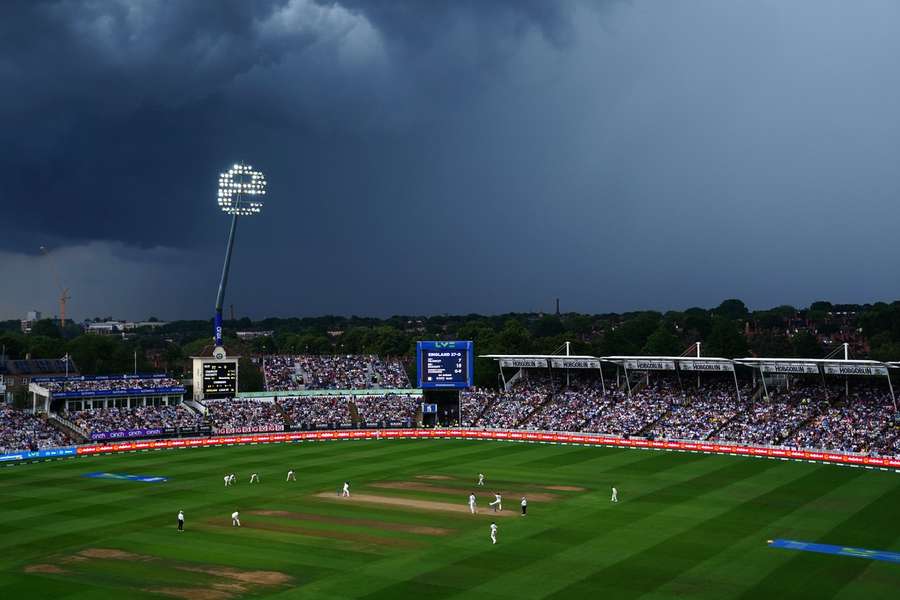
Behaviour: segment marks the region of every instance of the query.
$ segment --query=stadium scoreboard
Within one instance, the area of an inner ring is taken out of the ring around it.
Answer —
[[[472,341],[419,341],[417,345],[417,379],[418,387],[422,389],[460,389],[472,387],[474,355]]]
[[[212,362],[204,364],[202,385],[205,396],[210,397],[218,396],[225,397],[233,397],[236,392],[237,371],[235,363],[229,362]]]
[[[210,399],[231,398],[236,396],[238,389],[238,357],[232,357],[221,359],[210,357],[193,357],[193,399],[197,400]]]

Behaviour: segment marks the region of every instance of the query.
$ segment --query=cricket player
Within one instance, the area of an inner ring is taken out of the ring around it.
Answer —
[[[344,497],[350,497],[350,487],[349,482],[345,481],[343,485],[341,496]]]
[[[287,474],[286,482],[287,481],[296,481],[295,474],[293,469],[290,469]]]
[[[179,532],[183,532],[184,530],[184,515],[183,510],[179,510],[177,517],[177,531]]]
[[[250,483],[255,483],[253,482],[259,483],[259,480],[258,473],[256,472],[251,473],[249,484]]]
[[[612,487],[611,503],[612,502],[617,504],[618,500],[617,495],[618,495],[616,487]]]
[[[484,475],[483,473],[479,473],[478,476],[478,480],[477,485],[480,486],[484,486]]]
[[[232,484],[231,480],[231,476],[230,475],[226,475],[224,478],[224,482],[226,488],[227,487]]]
[[[492,522],[490,528],[490,537],[493,545],[497,543],[497,539],[496,537],[498,528],[495,522]]]
[[[232,520],[232,526],[240,527],[241,525],[239,518],[239,513],[237,510],[233,512],[231,516]]]
[[[527,512],[527,500],[525,496],[523,496],[520,503],[521,507],[521,516],[526,516]]]
[[[229,485],[234,485],[236,480],[236,477],[234,473],[231,473],[229,476]]]
[[[469,497],[468,498],[468,502],[471,514],[477,514],[476,505],[476,497],[474,493],[470,493]]]
[[[495,492],[495,500],[488,505],[494,508],[494,512],[502,511],[502,499],[500,494]]]

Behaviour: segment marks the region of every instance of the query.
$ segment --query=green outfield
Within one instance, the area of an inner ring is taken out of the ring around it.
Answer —
[[[160,451],[75,459],[0,468],[0,594],[4,598],[176,598],[210,600],[251,597],[282,598],[600,598],[887,598],[900,596],[900,564],[859,558],[768,548],[767,539],[780,538],[900,552],[900,474],[835,466],[687,453],[478,441],[394,440],[308,443]],[[95,472],[167,477],[169,481],[158,483],[84,477]],[[478,489],[480,515],[471,516],[465,504],[479,471],[487,475],[487,487]],[[496,517],[487,509],[490,490],[504,492],[504,512]],[[177,510],[186,511],[186,532],[176,533]],[[337,497],[343,480],[351,480],[352,498]],[[529,497],[528,517],[518,517],[520,495]],[[498,545],[489,542],[490,520],[499,523]],[[223,475],[235,471],[237,486],[224,489]],[[230,513],[240,510],[242,528],[231,527]],[[283,481],[289,467],[298,472],[295,484]],[[610,486],[618,487],[620,503],[610,503]],[[258,470],[262,483],[248,485],[249,474]]]

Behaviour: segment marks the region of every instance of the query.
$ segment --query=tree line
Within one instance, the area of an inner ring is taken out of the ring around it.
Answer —
[[[900,302],[854,305],[817,302],[805,308],[785,306],[751,312],[741,300],[729,299],[711,309],[693,308],[682,311],[591,314],[572,313],[556,314],[525,313],[416,316],[381,318],[330,316],[299,318],[238,319],[225,322],[226,346],[231,354],[242,356],[242,389],[259,389],[263,382],[249,358],[269,354],[372,354],[402,358],[414,375],[413,359],[416,340],[473,340],[477,353],[551,353],[568,341],[573,354],[608,355],[676,355],[695,342],[701,342],[703,355],[729,358],[751,356],[818,358],[847,342],[853,357],[900,361]],[[204,320],[175,321],[154,329],[138,330],[126,336],[84,334],[79,327],[69,326],[62,330],[51,319],[37,322],[29,335],[20,334],[18,321],[0,322],[0,350],[8,358],[57,358],[69,353],[83,374],[125,373],[134,370],[136,354],[138,371],[164,371],[178,377],[189,373],[189,356],[210,354],[211,322]],[[493,361],[479,360],[476,365],[477,384],[495,385],[497,369]],[[273,331],[272,336],[240,341],[235,335],[236,331]]]

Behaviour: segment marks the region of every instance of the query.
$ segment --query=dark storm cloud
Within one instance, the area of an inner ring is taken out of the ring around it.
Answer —
[[[895,251],[900,191],[900,73],[893,58],[900,55],[900,5],[893,2],[632,2],[283,0],[268,2],[119,2],[37,1],[0,3],[0,202],[7,217],[0,233],[0,275],[28,273],[39,244],[59,248],[59,260],[80,282],[78,315],[108,314],[109,290],[85,274],[84,264],[118,273],[148,271],[143,297],[139,277],[119,310],[152,308],[161,273],[171,272],[176,292],[165,295],[173,317],[204,315],[213,298],[227,219],[214,209],[212,187],[218,172],[238,159],[260,166],[271,180],[264,215],[241,222],[229,297],[243,315],[499,311],[547,308],[561,295],[564,307],[589,311],[715,304],[724,297],[740,296],[756,307],[822,299],[857,301],[896,297],[900,285],[873,266]],[[2,309],[8,316],[48,305],[38,285],[7,291]],[[426,253],[423,242],[449,250]]]
[[[356,128],[373,119],[379,101],[390,101],[389,82],[423,54],[431,55],[429,64],[410,67],[432,72],[434,100],[463,82],[448,80],[448,65],[459,62],[458,73],[476,73],[479,60],[494,64],[502,59],[502,46],[534,26],[558,42],[566,35],[562,8],[543,8],[531,2],[427,3],[375,3],[356,6],[300,0],[215,2],[18,2],[0,7],[0,73],[7,93],[0,100],[3,129],[3,178],[7,183],[6,198],[19,205],[18,228],[73,240],[107,239],[150,244],[184,245],[191,239],[176,228],[143,226],[147,214],[193,221],[204,214],[195,199],[209,195],[209,182],[216,171],[231,162],[237,148],[250,155],[262,128],[293,127],[302,148],[305,129]],[[473,54],[443,44],[442,28],[466,31],[479,46]],[[59,218],[47,219],[50,206]]]

